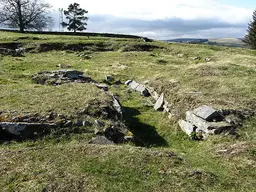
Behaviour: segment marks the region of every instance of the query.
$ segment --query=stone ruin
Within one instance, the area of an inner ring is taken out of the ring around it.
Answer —
[[[156,101],[154,105],[153,105],[155,110],[158,111],[162,111],[168,113],[170,119],[173,115],[171,112],[172,105],[164,98],[164,93],[158,94],[154,89],[154,88],[147,86],[144,85],[136,82],[137,81],[131,80],[127,80],[125,83],[125,85],[129,87],[131,89],[137,92],[141,93],[142,96],[147,97],[151,96],[155,101]]]
[[[237,111],[239,110],[216,110],[209,106],[205,105],[197,108],[192,111],[186,111],[186,119],[178,121],[180,127],[186,134],[190,136],[194,134],[199,136],[202,140],[210,135],[218,134],[222,134],[238,136],[238,134],[236,131],[237,127],[242,126],[243,120],[254,115],[256,113],[251,110]],[[140,84],[133,80],[127,80],[125,83],[129,88],[137,92],[146,97],[151,96],[156,102],[152,105],[156,111],[162,111],[167,114],[170,119],[174,116],[172,110],[174,106],[167,101],[164,97],[164,93],[159,94],[151,87]]]
[[[32,79],[35,83],[45,85],[59,85],[65,83],[77,82],[78,83],[92,83],[96,82],[90,77],[82,75],[85,73],[75,70],[66,70],[62,69],[64,70],[51,71],[51,72],[48,71],[40,72],[32,77]]]
[[[25,49],[23,48],[12,49],[4,48],[0,48],[0,55],[10,56],[17,57],[24,57],[25,51]]]
[[[125,85],[129,87],[133,90],[142,93],[140,94],[146,97],[149,97],[150,95],[149,91],[148,90],[144,85],[140,84],[133,80],[127,80],[125,83]]]
[[[33,138],[50,133],[53,130],[58,130],[59,128],[80,127],[89,127],[94,126],[94,132],[96,137],[89,143],[96,144],[115,144],[133,140],[133,136],[126,135],[129,131],[122,121],[123,115],[123,109],[117,97],[112,93],[108,91],[108,86],[105,84],[98,84],[89,77],[84,76],[82,72],[75,70],[56,70],[58,71],[46,72],[40,72],[32,77],[35,83],[46,85],[59,85],[65,83],[70,83],[74,82],[83,83],[91,83],[112,97],[112,101],[108,102],[102,109],[97,103],[85,107],[85,109],[72,115],[72,118],[64,116],[60,114],[54,114],[52,111],[48,116],[40,117],[37,115],[31,115],[8,119],[4,121],[0,119],[0,141],[5,138],[18,139],[24,139]],[[91,107],[96,108],[97,114],[89,114],[87,109]],[[95,119],[94,123],[84,119],[87,115]],[[106,125],[101,119],[109,120],[111,121],[111,125]],[[109,75],[107,79],[113,79]],[[75,122],[74,118],[77,119]]]
[[[236,135],[235,128],[236,130],[236,125],[220,111],[218,111],[209,106],[204,105],[197,108],[192,111],[187,111],[186,114],[186,120],[180,120],[178,123],[181,128],[186,134],[191,136],[192,133],[199,133],[202,137],[202,139],[207,137],[208,135],[221,134],[223,133],[226,134]]]
[[[18,114],[2,114],[0,117],[0,142],[11,139],[32,139],[49,134],[53,131],[60,131],[65,129],[68,130],[73,127],[76,128],[80,128],[86,132],[86,127],[94,127],[94,133],[96,137],[91,140],[90,143],[95,144],[116,144],[125,142],[133,139],[126,134],[129,132],[126,126],[122,121],[123,113],[121,104],[115,96],[110,93],[112,97],[112,101],[107,104],[103,109],[98,104],[98,111],[100,111],[100,114],[94,114],[88,113],[88,105],[83,110],[75,113],[70,116],[66,116],[52,112],[45,116],[41,116],[38,114],[27,114],[22,115]],[[103,120],[108,120],[110,121],[107,125]],[[92,107],[96,107],[96,105],[92,105]],[[92,121],[94,118],[94,122]]]

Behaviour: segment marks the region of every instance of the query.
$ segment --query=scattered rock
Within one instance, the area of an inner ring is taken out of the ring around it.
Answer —
[[[139,92],[144,96],[146,97],[150,96],[150,94],[147,88],[143,85],[136,82],[136,81],[129,80],[124,83],[132,89]]]
[[[15,136],[17,136],[23,138],[31,138],[35,136],[35,135],[42,134],[46,132],[48,132],[52,129],[56,128],[57,126],[56,124],[40,123],[35,123],[17,122],[0,122],[0,129]]]
[[[136,83],[138,82],[132,81],[133,82],[129,83],[129,87],[134,90],[136,90],[136,88],[141,84]]]
[[[25,52],[25,48],[17,48],[19,49],[15,49],[15,51],[14,51],[12,56],[17,57],[24,57]]]
[[[116,85],[121,85],[122,84],[121,80],[118,80],[113,83]]]
[[[121,118],[123,113],[121,105],[118,99],[117,100],[115,96],[111,96],[113,97],[113,106],[115,109],[121,116]]]
[[[98,120],[95,120],[95,124],[99,127],[103,128],[105,125],[105,123]]]
[[[205,58],[206,63],[207,62],[209,62],[213,59],[209,58]]]
[[[83,121],[82,120],[78,120],[75,122],[75,126],[82,127],[83,125]]]
[[[201,60],[201,57],[192,57],[192,60]]]
[[[106,137],[107,138],[117,144],[123,143],[125,140],[124,141],[125,134],[123,133],[122,132],[118,127],[114,126],[107,128],[104,133],[104,134]]]
[[[124,139],[126,142],[134,142],[134,136],[125,136]]]
[[[106,81],[114,82],[112,81],[114,81],[114,77],[110,75],[107,75],[106,77]]]
[[[141,95],[143,95],[145,97],[149,97],[150,95],[149,91],[147,90],[145,86],[140,84],[141,85],[137,86],[135,90],[141,93]]]
[[[127,86],[133,81],[131,80],[127,80],[125,83],[126,87]]]
[[[96,137],[89,142],[90,144],[105,145],[114,145],[115,143],[109,140],[104,136],[97,135]]]
[[[93,56],[86,54],[88,53],[81,53],[76,56],[81,57],[85,59],[91,59],[92,57]]]
[[[67,123],[64,124],[64,127],[68,127],[72,126],[72,122],[73,121],[69,120],[65,122]]]
[[[96,84],[97,88],[101,89],[105,91],[108,91],[108,85],[104,84]]]
[[[55,67],[64,68],[71,68],[73,66],[69,64],[59,64]]]
[[[154,106],[155,111],[156,110],[159,110],[163,108],[164,102],[164,94],[162,93],[156,102]]]
[[[6,55],[7,57],[7,55],[15,57],[24,57],[25,51],[25,49],[23,48],[12,49],[4,48],[0,48],[0,54],[2,55]]]
[[[186,121],[182,120],[181,119],[178,123],[182,130],[188,135],[190,135],[194,130],[195,132],[195,130],[194,126],[190,123]]]
[[[93,124],[90,122],[86,120],[87,121],[83,121],[83,126],[87,127],[91,127]]]
[[[58,71],[47,72],[49,71],[44,72],[40,72],[32,77],[32,80],[36,83],[46,85],[44,84],[58,85],[64,83],[76,82],[81,83],[89,83],[96,82],[89,77],[84,76],[83,73],[83,72],[75,70],[56,70]]]
[[[165,112],[169,113],[170,111],[169,104],[165,99],[163,107],[164,111]]]

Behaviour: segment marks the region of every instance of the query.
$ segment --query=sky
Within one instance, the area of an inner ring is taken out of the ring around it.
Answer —
[[[81,7],[87,10],[89,19],[88,22],[87,31],[95,32],[121,33],[138,35],[161,40],[165,39],[184,38],[240,38],[245,35],[248,24],[252,17],[253,10],[256,9],[256,0],[168,0],[121,0],[76,0],[75,2],[79,3]],[[74,1],[68,0],[62,0],[61,3],[57,0],[44,0],[49,2],[52,5],[55,12],[56,23],[58,23],[58,8],[62,8],[66,9],[70,3],[74,3]],[[60,28],[56,25],[53,30],[57,30]]]

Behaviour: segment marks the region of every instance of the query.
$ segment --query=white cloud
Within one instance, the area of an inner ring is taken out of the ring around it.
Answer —
[[[251,16],[253,10],[242,8],[237,7],[229,5],[224,5],[217,1],[211,0],[159,0],[155,1],[141,0],[128,0],[124,1],[120,0],[89,0],[85,1],[81,0],[75,0],[82,5],[81,6],[89,11],[89,15],[110,15],[123,18],[143,19],[146,20],[160,19],[179,18],[187,20],[191,20],[203,18],[207,19],[216,18],[223,21],[231,23],[239,23],[247,21]],[[74,1],[66,0],[62,0],[61,3],[56,0],[48,1],[56,8],[60,7],[65,8],[71,3]]]
[[[154,1],[146,0],[89,0],[85,1],[81,0],[75,0],[83,8],[89,11],[88,31],[96,32],[122,33],[139,35],[157,39],[166,39],[187,37],[204,38],[240,37],[243,37],[245,33],[247,24],[251,18],[253,10],[241,7],[238,7],[221,3],[221,0],[158,0]],[[74,0],[61,0],[61,4],[58,0],[45,0],[52,4],[55,10],[62,8],[66,9],[70,3],[74,3]],[[56,24],[57,22],[58,14],[55,12]]]

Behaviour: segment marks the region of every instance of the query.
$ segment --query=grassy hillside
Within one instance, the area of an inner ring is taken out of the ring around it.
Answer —
[[[183,38],[179,39],[167,40],[167,42],[187,43],[194,44],[203,44],[219,46],[232,47],[236,47],[245,48],[248,46],[245,43],[244,44],[240,38],[225,38],[209,39],[205,39],[187,38]]]
[[[54,35],[38,35],[0,32],[0,46],[15,42],[30,50],[22,57],[0,56],[0,114],[3,119],[5,114],[21,114],[37,113],[41,115],[46,115],[51,111],[64,115],[71,116],[82,110],[93,101],[97,100],[100,104],[95,107],[100,107],[109,101],[110,97],[93,85],[74,83],[57,86],[48,86],[35,84],[31,79],[33,75],[41,71],[59,70],[58,64],[70,65],[72,69],[82,71],[87,75],[98,82],[104,82],[106,75],[112,75],[115,79],[121,81],[122,85],[110,84],[110,91],[119,95],[121,104],[124,108],[124,117],[125,123],[131,132],[141,140],[139,146],[129,144],[104,146],[87,144],[94,134],[83,132],[78,134],[74,131],[51,134],[35,140],[1,142],[0,147],[0,187],[2,191],[222,191],[254,191],[256,183],[256,119],[254,115],[245,121],[239,130],[240,138],[235,138],[228,136],[212,136],[201,142],[191,141],[180,129],[177,124],[177,120],[184,117],[186,111],[204,104],[218,109],[255,110],[256,106],[256,52],[248,49],[220,47],[204,45],[181,44],[158,42],[145,43],[141,40],[117,38],[60,36]],[[133,79],[139,82],[146,82],[159,92],[163,92],[167,100],[173,104],[173,116],[170,120],[165,113],[154,111],[151,100],[143,97],[127,88],[123,83],[129,79]]]
[[[208,44],[215,44],[221,46],[237,47],[246,47],[246,44],[242,42],[242,40],[238,38],[221,38],[219,39],[209,39]]]

